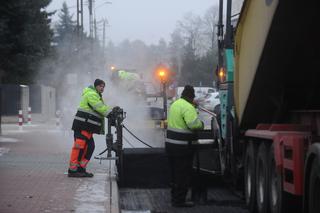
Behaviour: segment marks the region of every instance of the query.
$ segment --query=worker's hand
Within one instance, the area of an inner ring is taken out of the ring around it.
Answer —
[[[117,114],[117,113],[121,108],[118,106],[114,106],[116,107],[113,107],[111,111],[111,112],[105,117],[110,118]]]
[[[110,112],[106,115],[106,119],[107,117],[108,119],[114,116],[114,112],[112,111]]]
[[[199,104],[199,101],[197,100],[193,100],[193,104],[195,108],[198,108]]]
[[[116,112],[120,110],[121,108],[119,106],[115,106],[114,108],[113,106],[112,112]]]

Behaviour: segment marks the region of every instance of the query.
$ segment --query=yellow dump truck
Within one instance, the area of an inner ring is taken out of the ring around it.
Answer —
[[[244,182],[244,188],[246,203],[251,212],[289,212],[289,207],[298,212],[320,212],[320,74],[319,68],[320,48],[320,34],[318,28],[319,22],[317,17],[320,9],[316,1],[276,0],[244,0],[237,22],[233,29],[230,19],[234,17],[229,6],[232,0],[228,0],[226,33],[220,43],[220,56],[218,73],[220,78],[221,118],[221,135],[226,147],[223,159],[230,174]]]

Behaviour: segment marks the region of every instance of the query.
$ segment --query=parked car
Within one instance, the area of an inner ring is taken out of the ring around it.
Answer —
[[[219,92],[214,92],[212,93],[208,93],[199,103],[200,105],[206,109],[211,111],[215,111],[216,108],[217,110],[217,106],[220,105]]]

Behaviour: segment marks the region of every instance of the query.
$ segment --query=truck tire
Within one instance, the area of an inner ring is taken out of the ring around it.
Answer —
[[[257,208],[257,212],[260,213],[265,213],[269,212],[269,196],[268,198],[269,192],[269,172],[267,159],[269,155],[269,148],[270,146],[264,143],[261,143],[258,149],[258,153],[256,163],[256,190]]]
[[[269,192],[269,196],[270,204],[269,202],[270,213],[280,213],[284,212],[284,206],[285,206],[283,202],[285,198],[285,196],[283,193],[282,180],[282,176],[281,172],[278,171],[276,167],[276,163],[274,153],[274,144],[272,144],[270,148],[268,159],[269,177],[270,183]]]
[[[320,161],[319,157],[317,158],[315,158],[312,164],[309,181],[309,193],[308,197],[309,197],[308,205],[309,213],[319,213],[320,211],[320,204],[319,200],[320,196]]]
[[[255,166],[256,158],[256,150],[257,150],[255,145],[254,142],[248,142],[246,149],[245,157],[244,162],[244,178],[245,194],[245,198],[246,204],[250,212],[254,212],[256,207],[256,193],[255,189],[256,185],[255,178],[256,164]]]

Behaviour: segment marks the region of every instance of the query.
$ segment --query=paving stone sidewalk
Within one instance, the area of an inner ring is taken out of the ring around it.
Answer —
[[[11,213],[28,212],[32,213],[45,212],[108,212],[106,209],[110,195],[106,192],[108,178],[107,163],[100,164],[95,160],[91,160],[88,170],[95,173],[95,178],[68,178],[66,174],[67,166],[73,138],[71,134],[57,130],[54,126],[34,125],[33,127],[29,126],[22,131],[18,131],[15,126],[5,126],[0,137],[0,213]],[[96,152],[102,151],[99,148]]]

